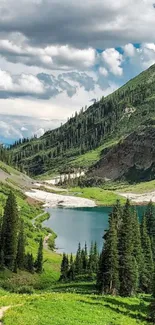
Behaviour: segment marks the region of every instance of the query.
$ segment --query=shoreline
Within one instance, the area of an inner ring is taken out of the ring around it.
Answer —
[[[88,199],[79,197],[71,196],[67,195],[57,194],[36,189],[33,189],[30,191],[25,192],[25,195],[43,203],[44,208],[55,207],[66,207],[70,208],[91,207],[95,207],[97,206],[95,202],[95,201]]]
[[[25,195],[30,198],[38,201],[42,203],[44,208],[50,208],[48,207],[55,208],[59,207],[68,208],[85,208],[83,207],[91,208],[99,206],[104,207],[108,207],[111,205],[100,204],[102,205],[96,204],[95,200],[82,197],[68,195],[49,192],[42,190],[33,188],[29,191],[25,192]],[[140,193],[124,192],[114,192],[123,198],[127,198],[131,201],[131,205],[140,206],[146,206],[151,200],[154,204],[155,202],[155,191],[151,191],[153,192],[149,192],[138,194]]]

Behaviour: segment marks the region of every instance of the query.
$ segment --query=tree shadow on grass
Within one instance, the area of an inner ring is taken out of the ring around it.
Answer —
[[[73,292],[83,294],[89,294],[96,293],[96,285],[91,283],[66,283],[56,286],[55,285],[52,289],[52,291],[61,292]]]
[[[106,307],[114,312],[118,313],[131,318],[143,321],[146,321],[147,319],[146,317],[142,315],[142,313],[146,313],[147,314],[148,309],[146,305],[142,304],[129,305],[129,304],[113,299],[115,298],[107,297],[99,298],[99,299],[95,297],[91,297],[92,302],[90,301],[80,300],[81,303],[90,304],[91,306],[94,305],[94,306],[99,305],[103,307]],[[127,310],[122,310],[122,309],[126,309]],[[104,303],[105,302],[107,303]]]

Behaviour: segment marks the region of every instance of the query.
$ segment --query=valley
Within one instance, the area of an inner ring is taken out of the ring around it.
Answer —
[[[135,325],[145,325],[150,323],[149,309],[154,300],[152,296],[153,288],[152,281],[154,248],[153,244],[154,234],[147,233],[144,215],[152,222],[152,227],[147,223],[148,230],[154,229],[155,179],[154,168],[155,164],[154,97],[155,83],[154,76],[155,66],[153,66],[115,92],[90,106],[87,110],[82,110],[58,129],[46,132],[41,138],[24,139],[18,141],[6,149],[2,147],[0,153],[0,205],[1,225],[4,221],[7,199],[11,190],[17,202],[17,210],[24,223],[25,243],[25,263],[23,268],[10,269],[3,265],[3,253],[0,257],[1,264],[0,277],[0,321],[6,325],[26,325],[67,324]],[[128,274],[131,284],[126,285],[121,279],[122,273],[121,261],[128,261],[123,278]],[[39,246],[41,249],[41,272],[37,271]],[[120,247],[124,246],[124,237],[128,243],[121,252]],[[93,243],[96,243],[96,254],[92,252]],[[143,273],[139,270],[143,258]],[[92,263],[95,254],[97,263]],[[104,272],[104,277],[100,276],[100,272]],[[109,280],[108,273],[114,280]],[[120,257],[125,253],[124,260]],[[105,272],[105,265],[109,270]]]

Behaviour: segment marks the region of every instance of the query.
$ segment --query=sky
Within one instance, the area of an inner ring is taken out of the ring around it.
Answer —
[[[87,0],[83,1],[69,0],[0,0],[0,123],[0,141],[4,143],[10,143],[21,137],[41,136],[47,130],[57,127],[83,107],[91,105],[94,99],[98,100],[103,96],[107,95],[135,76],[155,63],[155,3],[151,0]]]

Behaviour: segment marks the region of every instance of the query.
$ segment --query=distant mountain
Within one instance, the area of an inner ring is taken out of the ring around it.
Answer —
[[[91,162],[87,165],[93,170],[93,174],[98,175],[97,169],[100,168],[100,177],[108,177],[108,173],[104,171],[115,167],[112,165],[107,166],[104,159],[107,155],[114,155],[115,150],[121,150],[121,156],[114,156],[118,159],[122,159],[123,155],[130,154],[130,149],[132,145],[140,135],[141,130],[149,137],[149,130],[154,130],[155,108],[155,64],[148,69],[119,89],[112,94],[91,105],[87,110],[83,110],[70,119],[62,126],[54,130],[46,132],[43,136],[38,139],[17,143],[11,148],[12,160],[14,164],[21,167],[32,175],[40,175],[46,173],[56,173],[60,171],[68,170],[74,167],[82,166],[82,159],[89,157],[92,152]],[[122,177],[130,178],[130,174],[129,169],[133,166],[136,156],[128,169],[128,160],[124,160],[123,174],[115,175],[111,174],[111,178],[116,179]],[[124,147],[117,143],[125,143]],[[131,138],[129,149],[128,142]],[[110,142],[110,154],[108,147]],[[113,143],[113,148],[111,148],[111,143]],[[103,168],[100,167],[103,162]],[[146,140],[144,135],[143,141]],[[135,151],[136,145],[133,146]],[[95,155],[98,151],[98,156]],[[96,165],[96,160],[99,161]],[[149,125],[151,129],[147,128]],[[94,169],[91,168],[95,165]],[[93,153],[95,158],[93,159]],[[152,137],[153,142],[155,141]]]

